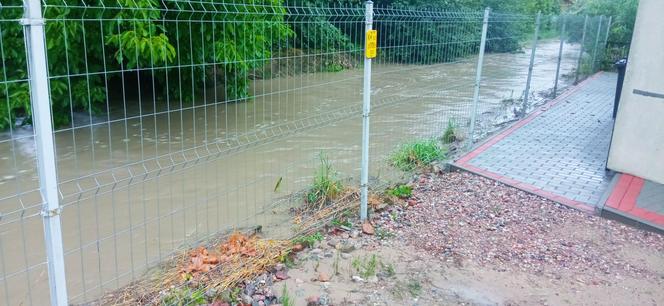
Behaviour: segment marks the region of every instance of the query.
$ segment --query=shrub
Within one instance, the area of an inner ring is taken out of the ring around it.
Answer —
[[[239,12],[226,15],[205,13],[201,3],[195,3],[187,11],[187,19],[177,20],[170,13],[177,12],[182,4],[174,1],[142,0],[121,0],[105,2],[98,0],[85,1],[85,6],[78,5],[80,1],[44,0],[45,33],[48,58],[49,82],[54,125],[58,127],[70,124],[73,112],[101,113],[105,103],[115,104],[139,94],[139,80],[154,84],[154,94],[161,98],[167,97],[180,98],[188,104],[198,98],[194,88],[201,88],[205,83],[205,77],[216,73],[225,77],[225,100],[241,100],[249,97],[250,71],[262,66],[271,56],[273,45],[293,35],[293,31],[284,21],[286,11],[279,0],[255,0],[249,5],[232,5]],[[0,108],[0,129],[5,129],[14,124],[29,124],[31,112],[27,79],[27,61],[22,26],[18,23],[4,24],[0,34],[4,47],[4,61],[9,64],[0,66],[0,74],[5,76],[6,88],[0,92],[0,100],[5,101]],[[226,10],[228,4],[248,4],[243,0],[226,0],[205,5],[207,10]],[[22,17],[22,9],[2,8],[2,14],[6,21]],[[191,73],[181,73],[179,69],[165,68],[188,63],[192,68]],[[9,0],[2,5],[22,5],[20,0]],[[221,17],[238,21],[251,20],[252,22],[222,22]],[[156,69],[161,73],[147,72],[146,68]],[[122,100],[115,96],[122,91]],[[124,71],[123,73],[104,73],[109,72]],[[201,20],[193,23],[186,20]],[[139,72],[128,71],[135,68]]]

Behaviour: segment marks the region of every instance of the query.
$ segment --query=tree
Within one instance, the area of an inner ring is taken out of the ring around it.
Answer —
[[[609,42],[618,42],[628,44],[630,43],[634,27],[638,5],[638,0],[623,0],[619,1],[613,0],[580,0],[573,5],[573,10],[578,12],[581,14],[596,15],[613,16],[611,30],[609,34]]]
[[[70,124],[74,111],[98,112],[111,95],[122,95],[122,101],[131,100],[127,95],[132,92],[140,98],[139,82],[126,82],[127,79],[155,84],[154,94],[162,97],[168,94],[185,102],[198,98],[194,88],[202,88],[205,75],[218,74],[226,81],[225,94],[226,101],[238,101],[248,96],[250,70],[261,66],[271,55],[272,46],[292,34],[292,30],[284,23],[285,10],[281,0],[226,0],[222,2],[195,2],[144,0],[86,1],[84,6],[79,0],[46,0],[44,4],[45,30],[49,68],[51,99],[54,125],[59,126]],[[1,37],[4,60],[0,73],[4,77],[5,88],[0,93],[0,129],[5,129],[11,125],[29,123],[31,114],[25,48],[21,38],[23,29],[18,23],[2,23]],[[22,18],[22,9],[2,9],[3,18]],[[11,0],[4,4],[9,7],[21,8],[22,0]],[[171,83],[170,87],[165,85],[167,78]]]

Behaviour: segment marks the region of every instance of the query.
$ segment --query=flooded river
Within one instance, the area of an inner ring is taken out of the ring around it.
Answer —
[[[205,239],[220,231],[261,225],[267,235],[284,237],[290,234],[287,211],[281,205],[289,195],[306,189],[314,174],[321,153],[327,156],[341,177],[348,179],[349,184],[357,184],[360,164],[362,84],[362,69],[330,73],[303,74],[252,82],[251,93],[255,98],[243,103],[211,103],[184,107],[157,101],[142,101],[147,105],[154,104],[157,111],[129,107],[125,116],[80,119],[76,128],[60,129],[55,134],[69,294],[73,302],[95,299],[100,293],[126,284],[186,244]],[[476,64],[476,57],[456,62],[432,65],[401,65],[376,63],[373,74],[371,132],[371,176],[374,181],[389,179],[395,173],[384,160],[398,145],[413,139],[440,136],[450,120],[464,132],[469,122]],[[41,305],[47,303],[48,293],[42,223],[40,215],[34,144],[31,127],[21,127],[0,136],[0,253],[0,275],[6,276],[0,283],[0,301],[13,305],[20,303]],[[515,105],[504,101],[520,98],[525,86],[529,53],[510,54],[487,54],[485,61],[479,110],[479,135],[495,130],[500,124],[514,119]],[[539,93],[553,87],[559,42],[543,42],[538,48],[531,92]],[[561,74],[570,74],[576,65],[578,45],[565,45]],[[571,79],[561,77],[561,87],[569,84]]]

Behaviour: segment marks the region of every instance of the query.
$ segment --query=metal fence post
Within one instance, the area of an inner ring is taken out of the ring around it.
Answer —
[[[54,143],[49,91],[47,57],[44,32],[44,21],[41,10],[41,2],[37,0],[24,0],[25,13],[21,23],[26,27],[26,41],[28,52],[28,57],[30,81],[30,93],[34,126],[41,194],[44,202],[42,212],[44,228],[51,304],[65,306],[68,302],[66,284],[60,212]]]
[[[592,62],[591,66],[592,70],[592,73],[594,73],[596,69],[596,61],[597,49],[599,45],[599,38],[601,33],[602,21],[604,16],[600,16],[599,19],[598,26],[593,49]]]
[[[608,42],[608,38],[610,33],[610,29],[612,25],[612,16],[609,16],[609,19],[607,23],[607,28],[605,34],[604,43],[604,45],[605,47]]]
[[[361,198],[360,217],[362,221],[367,220],[368,192],[369,152],[369,146],[370,108],[371,86],[371,69],[372,59],[367,57],[365,53],[364,63],[363,92],[363,114],[362,145],[361,168]],[[365,5],[365,40],[366,38],[366,33],[372,29],[373,17],[373,1],[367,1]]]
[[[604,58],[606,54],[606,49],[608,41],[609,33],[610,35],[610,30],[612,23],[612,16],[609,16],[608,22],[607,23],[607,27],[605,33],[604,41],[602,45],[601,53],[600,58],[600,63]]]
[[[476,115],[479,101],[479,97],[484,55],[485,51],[486,42],[488,27],[488,21],[490,12],[490,8],[486,8],[484,12],[482,31],[476,73],[474,88],[473,100],[469,134],[468,136],[467,149],[470,149],[472,145],[475,130],[476,120]]]
[[[588,15],[585,15],[583,30],[582,35],[581,43],[578,60],[577,63],[577,67],[575,75],[575,85],[579,80],[579,76],[581,68],[582,61],[584,50],[585,39],[587,27],[588,19]]]
[[[529,101],[530,84],[531,84],[535,55],[537,44],[539,32],[541,16],[541,12],[538,12],[536,20],[534,35],[531,52],[527,78],[526,87],[524,92],[524,96],[522,109],[521,116],[524,116],[527,112]]]
[[[558,55],[556,72],[555,77],[553,92],[553,98],[557,97],[557,93],[559,77],[561,63],[564,44],[564,38],[566,27],[566,15],[562,15],[562,23],[560,35],[560,42]]]

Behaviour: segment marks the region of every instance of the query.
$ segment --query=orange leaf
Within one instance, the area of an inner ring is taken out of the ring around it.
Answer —
[[[219,263],[219,259],[218,258],[213,256],[209,256],[203,261],[207,264],[212,264],[214,265]]]

